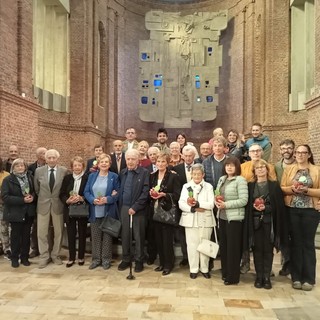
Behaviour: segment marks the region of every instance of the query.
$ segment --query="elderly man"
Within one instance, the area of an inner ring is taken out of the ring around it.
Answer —
[[[126,139],[127,140],[123,141],[123,147],[122,151],[125,152],[128,150],[133,149],[138,149],[138,141],[136,140],[137,136],[135,128],[131,127],[130,127],[126,129],[126,133],[125,134]]]
[[[58,160],[60,156],[59,152],[54,149],[50,149],[45,153],[46,165],[36,169],[34,180],[36,194],[38,195],[37,209],[38,229],[37,227],[38,237],[38,242],[40,255],[39,268],[45,268],[51,260],[58,265],[62,264],[59,254],[61,248],[63,228],[63,204],[59,197],[62,181],[67,172],[66,168],[58,165]],[[48,236],[50,220],[51,218],[54,231],[54,241],[52,251],[49,252]]]
[[[45,155],[45,154],[47,150],[45,147],[40,147],[36,149],[36,155],[37,159],[35,162],[28,166],[28,170],[33,173],[31,174],[34,176],[36,169],[45,165],[46,164]],[[33,258],[39,255],[38,241],[37,234],[37,217],[35,217],[32,225],[31,234],[31,242],[30,240],[31,246],[31,252],[29,256],[31,258]]]
[[[115,140],[113,143],[113,153],[110,154],[111,160],[111,162],[110,171],[118,174],[119,175],[122,169],[124,169],[126,166],[125,155],[123,151],[122,153],[123,146],[123,142],[120,140]]]
[[[202,143],[200,146],[200,157],[195,160],[195,163],[200,163],[202,164],[204,160],[210,156],[211,156],[212,152],[212,145],[211,145],[208,143]]]
[[[135,148],[127,151],[125,155],[127,168],[122,171],[120,175],[121,184],[119,198],[119,203],[122,226],[121,236],[122,244],[122,260],[118,267],[119,272],[125,270],[130,266],[131,259],[130,244],[130,215],[133,220],[132,230],[135,241],[135,251],[134,255],[135,263],[135,272],[139,272],[143,271],[145,233],[146,215],[146,207],[148,203],[149,193],[149,171],[143,167],[139,167],[139,152]]]
[[[17,146],[15,145],[11,145],[8,151],[9,155],[8,159],[4,162],[4,170],[10,173],[12,162],[19,157],[19,151]]]
[[[194,163],[194,161],[197,151],[195,147],[190,145],[188,145],[183,148],[182,154],[183,152],[184,163],[179,164],[172,168],[177,173],[179,177],[180,185],[183,186],[183,185],[191,180],[191,168]],[[182,267],[188,265],[188,257],[186,239],[185,232],[185,228],[180,226],[179,227],[179,238],[183,257],[182,261],[178,264]]]

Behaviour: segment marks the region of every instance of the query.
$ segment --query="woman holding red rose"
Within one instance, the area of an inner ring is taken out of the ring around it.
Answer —
[[[270,278],[270,274],[272,269],[273,257],[273,250],[274,246],[279,252],[280,245],[287,242],[288,236],[285,220],[285,209],[282,191],[277,181],[271,181],[269,173],[269,168],[266,161],[261,159],[254,162],[253,167],[253,172],[255,181],[248,183],[249,198],[246,210],[247,241],[245,241],[245,249],[252,247],[253,251],[254,263],[256,271],[256,279],[254,285],[257,288],[272,289]]]

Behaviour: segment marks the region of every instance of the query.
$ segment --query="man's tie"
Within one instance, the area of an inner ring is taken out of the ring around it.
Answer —
[[[191,165],[187,165],[187,170],[189,173],[191,169]]]
[[[54,169],[50,169],[49,184],[49,185],[51,192],[52,192],[55,182]]]
[[[121,163],[121,154],[117,154],[119,155],[116,155],[117,163],[117,167],[118,173],[120,173]]]

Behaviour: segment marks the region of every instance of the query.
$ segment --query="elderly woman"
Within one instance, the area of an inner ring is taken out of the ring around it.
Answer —
[[[194,164],[191,169],[191,181],[187,183],[183,186],[179,202],[179,206],[182,211],[180,222],[181,226],[185,227],[188,257],[190,269],[190,279],[196,279],[199,271],[199,265],[200,267],[200,271],[207,280],[211,277],[208,269],[209,257],[197,251],[197,248],[202,239],[210,239],[213,227],[216,225],[215,219],[212,212],[214,205],[213,189],[212,185],[204,181],[204,169],[202,164]]]
[[[256,279],[254,285],[257,288],[271,289],[272,285],[270,279],[270,274],[272,269],[273,257],[273,251],[274,247],[279,251],[280,246],[287,242],[288,237],[285,220],[285,209],[282,191],[278,182],[271,179],[268,163],[265,160],[261,159],[253,162],[254,181],[248,183],[249,198],[246,210],[246,215],[248,230],[248,242],[246,242],[253,250],[254,263],[256,271]]]
[[[29,258],[30,238],[31,227],[36,211],[35,195],[34,191],[33,178],[27,171],[27,165],[23,159],[18,158],[13,161],[11,169],[11,174],[4,179],[2,184],[1,191],[2,197],[4,204],[4,219],[11,223],[11,232],[10,236],[11,246],[11,264],[13,268],[19,267],[19,259],[24,266],[30,266]]]
[[[169,147],[170,149],[170,160],[169,165],[172,166],[172,167],[184,162],[184,161],[182,158],[180,150],[180,146],[178,142],[175,141],[171,142],[171,143]]]
[[[293,288],[308,291],[312,290],[316,280],[316,266],[315,235],[319,222],[318,201],[320,197],[320,171],[319,167],[314,165],[313,156],[309,145],[301,145],[296,148],[295,155],[296,163],[285,168],[282,178],[281,185],[283,191],[285,195],[285,203],[289,210],[290,224],[290,253],[291,251],[290,265],[292,284]]]
[[[98,164],[98,171],[90,174],[83,194],[90,205],[89,213],[89,220],[91,223],[92,249],[92,262],[89,267],[89,269],[94,269],[102,264],[103,269],[107,270],[111,267],[112,251],[112,237],[106,233],[102,232],[99,227],[101,224],[105,216],[108,215],[114,218],[118,218],[117,211],[117,205],[118,193],[120,185],[118,175],[109,171],[111,160],[110,156],[106,154],[101,154],[98,159],[97,166]]]
[[[240,275],[240,264],[242,251],[243,233],[243,222],[245,215],[245,207],[248,201],[248,190],[247,181],[241,175],[241,170],[239,158],[234,157],[230,157],[225,160],[224,165],[223,175],[218,182],[217,189],[220,195],[220,198],[216,197],[215,205],[219,209],[218,213],[219,217],[220,250],[222,274],[222,278],[225,285],[239,284]]]
[[[171,157],[162,151],[158,156],[156,163],[158,170],[150,175],[150,195],[153,200],[151,203],[152,212],[155,206],[161,206],[167,210],[171,209],[172,203],[177,204],[180,194],[181,188],[178,175],[168,169],[170,158]],[[160,264],[154,271],[161,272],[162,270],[162,275],[165,276],[171,273],[174,263],[174,250],[173,246],[174,230],[174,226],[160,222],[155,221],[154,226],[156,242],[160,260]]]
[[[71,165],[72,173],[65,176],[63,180],[60,192],[60,198],[64,205],[64,218],[67,228],[69,256],[69,260],[66,265],[67,268],[71,267],[75,262],[76,258],[76,237],[78,232],[78,244],[79,248],[78,255],[78,263],[80,266],[84,265],[84,260],[86,240],[87,221],[87,217],[73,217],[69,216],[69,205],[80,204],[84,202],[84,189],[89,176],[85,172],[85,162],[80,156],[76,156],[71,161]]]

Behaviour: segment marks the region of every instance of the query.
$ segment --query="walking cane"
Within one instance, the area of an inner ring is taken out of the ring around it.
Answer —
[[[128,280],[134,280],[135,278],[132,273],[132,240],[133,230],[132,232],[133,224],[133,215],[130,215],[130,242],[129,240],[130,248],[130,271],[128,276],[127,277]]]

